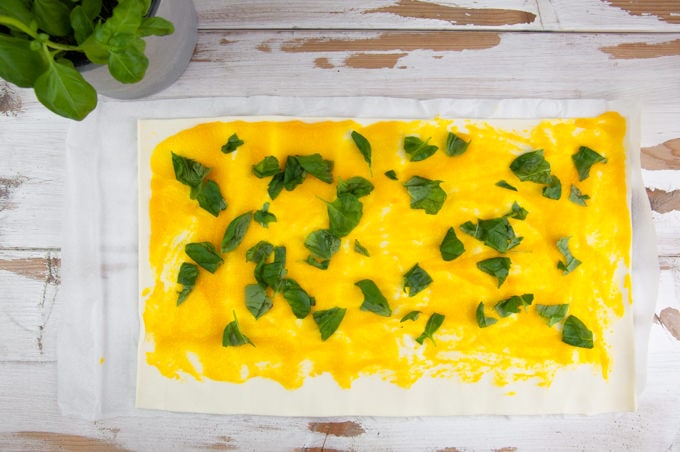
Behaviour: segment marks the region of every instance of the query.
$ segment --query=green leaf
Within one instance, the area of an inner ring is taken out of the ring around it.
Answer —
[[[236,149],[244,144],[244,141],[240,139],[236,133],[235,133],[230,136],[225,144],[221,147],[221,151],[226,154],[233,153]]]
[[[320,260],[311,255],[309,255],[305,261],[305,263],[321,270],[327,270],[330,264],[330,259],[322,259]]]
[[[23,88],[32,87],[39,76],[49,69],[49,67],[43,56],[42,52],[31,50],[30,41],[24,39],[8,36],[0,33],[0,77],[5,80]]]
[[[59,62],[52,62],[44,73],[37,77],[34,86],[35,93],[39,101],[49,109],[57,114],[71,119],[80,120],[84,119],[97,105],[97,94],[95,90],[83,77],[79,72],[72,67]]]
[[[435,312],[429,317],[424,330],[422,334],[416,338],[417,342],[422,345],[426,339],[430,339],[435,346],[436,342],[433,335],[441,326],[445,320],[445,316],[441,314]]]
[[[508,276],[511,265],[511,260],[506,257],[495,257],[493,258],[486,259],[477,263],[477,267],[482,271],[496,278],[498,283],[497,288],[501,286]]]
[[[193,188],[199,187],[202,183],[207,174],[211,171],[211,169],[194,160],[179,155],[171,152],[173,167],[176,179],[183,184]]]
[[[561,198],[562,190],[562,185],[560,180],[557,176],[551,175],[550,181],[546,187],[544,187],[542,193],[544,197],[551,199],[558,200]]]
[[[376,284],[371,279],[365,279],[355,282],[355,286],[359,287],[363,294],[364,299],[360,308],[363,311],[368,311],[381,316],[387,317],[391,316],[392,312],[388,302]]]
[[[362,135],[355,131],[351,131],[351,136],[356,146],[366,162],[368,163],[369,169],[372,169],[372,151],[370,142]]]
[[[518,189],[510,184],[506,181],[504,180],[500,180],[502,181],[498,181],[495,185],[499,187],[507,189],[513,191],[518,191]]]
[[[398,180],[398,177],[395,171],[393,170],[389,170],[384,173],[384,175],[387,177],[392,180]]]
[[[343,237],[349,234],[359,223],[363,214],[363,206],[356,196],[349,193],[344,193],[339,195],[333,202],[329,202],[323,201],[326,203],[330,226],[330,231],[338,237]]]
[[[506,214],[505,216],[511,218],[521,220],[525,220],[528,214],[528,211],[522,207],[515,201],[512,206],[511,211]]]
[[[330,309],[317,311],[312,314],[315,322],[319,328],[322,340],[325,341],[337,330],[345,315],[346,309],[344,308],[335,307]]]
[[[446,193],[440,186],[442,181],[436,180],[432,180],[418,176],[413,176],[404,184],[410,196],[410,205],[412,209],[423,209],[428,214],[432,215],[437,214],[442,207],[447,197]]]
[[[95,27],[94,33],[89,36],[85,41],[79,44],[80,49],[84,52],[87,58],[93,63],[103,65],[107,65],[109,60],[109,55],[108,44],[100,42],[97,38],[98,34],[101,33],[101,24],[97,24]]]
[[[369,257],[370,257],[370,254],[368,250],[356,239],[355,238],[354,245],[354,251],[359,254]]]
[[[411,136],[406,136],[403,144],[404,150],[410,157],[410,161],[421,161],[426,159],[433,155],[438,150],[437,146],[428,144],[431,138],[429,138],[425,141],[421,140],[419,137]]]
[[[333,182],[332,170],[334,165],[333,161],[323,159],[323,157],[317,153],[310,155],[297,155],[295,157],[300,166],[308,173],[324,182],[329,184]]]
[[[200,266],[213,274],[223,263],[223,260],[211,242],[197,242],[195,243],[189,243],[185,245],[185,253]]]
[[[450,227],[447,232],[440,246],[440,252],[442,257],[445,261],[449,261],[453,260],[462,255],[465,250],[463,242],[457,237],[454,228]]]
[[[227,204],[222,195],[218,184],[214,181],[208,180],[200,186],[196,195],[196,199],[198,202],[200,207],[217,217],[219,213],[227,208]]]
[[[263,178],[276,175],[281,172],[278,159],[274,156],[266,156],[263,160],[254,165],[253,166],[253,174],[259,178]]]
[[[252,217],[252,212],[250,211],[238,216],[232,220],[225,231],[221,244],[221,250],[223,254],[233,250],[242,242],[249,227]]]
[[[295,317],[299,319],[305,318],[310,312],[313,305],[315,305],[315,300],[294,280],[289,278],[284,280],[282,294],[284,298],[290,306]]]
[[[70,20],[76,42],[79,44],[85,41],[94,31],[94,25],[93,20],[89,18],[83,7],[81,5],[77,5],[71,11],[70,16]]]
[[[0,3],[0,15],[10,17],[18,20],[26,25],[29,25],[36,19],[31,9],[31,3],[24,0],[2,0]]]
[[[563,320],[567,313],[569,306],[568,304],[547,305],[537,304],[536,307],[537,312],[540,316],[548,321],[548,325],[551,326]]]
[[[522,241],[523,237],[517,237],[512,227],[506,217],[483,220],[479,219],[476,225],[469,221],[460,226],[461,231],[481,241],[487,246],[500,252],[504,253],[518,245]]]
[[[286,248],[282,246],[274,247],[274,260],[270,263],[261,263],[256,266],[255,275],[257,281],[273,289],[275,293],[281,292],[284,284],[284,278],[287,273],[286,267]]]
[[[304,169],[300,164],[296,157],[289,156],[286,161],[286,163],[283,175],[283,184],[284,188],[288,191],[294,190],[297,186],[303,182],[305,177],[306,173]]]
[[[327,229],[312,231],[307,237],[303,245],[316,257],[322,259],[329,259],[339,250],[341,241],[334,233]]]
[[[570,314],[564,322],[562,333],[562,341],[573,346],[592,349],[594,345],[593,338],[593,334],[580,319]]]
[[[237,318],[235,312],[233,314],[234,320],[227,325],[224,330],[223,335],[223,339],[222,344],[224,347],[233,346],[240,346],[248,344],[255,346],[253,342],[246,336],[241,332],[239,326]]]
[[[495,309],[498,314],[502,317],[507,317],[515,313],[519,313],[521,308],[525,309],[532,304],[534,298],[534,294],[524,294],[520,296],[515,295],[500,301],[495,305]]]
[[[514,159],[510,166],[510,168],[515,175],[522,181],[529,181],[544,184],[549,184],[551,180],[550,175],[551,168],[550,165],[545,159],[543,150],[537,150],[525,153]]]
[[[70,9],[66,4],[59,0],[34,0],[33,5],[33,12],[39,28],[51,36],[62,37],[69,35],[72,31],[70,21]]]
[[[271,299],[267,294],[265,287],[259,284],[251,284],[245,286],[245,303],[248,310],[256,319],[258,319],[273,307],[273,303]]]
[[[268,211],[270,203],[265,202],[262,209],[256,211],[253,216],[254,220],[265,228],[268,228],[269,223],[273,222],[277,222],[277,217],[272,213]]]
[[[607,159],[595,151],[590,148],[582,145],[577,152],[571,156],[578,173],[580,182],[588,178],[592,166],[597,163],[607,163]]]
[[[98,39],[101,40],[102,44],[107,44],[109,39],[113,36],[119,34],[129,34],[136,35],[137,32],[148,9],[148,2],[136,0],[119,0],[118,5],[114,8],[112,16],[101,25]]]
[[[484,304],[483,302],[480,302],[476,310],[476,317],[477,323],[480,328],[485,328],[497,323],[497,319],[485,315]]]
[[[563,256],[565,260],[557,262],[557,268],[561,270],[564,275],[571,273],[574,270],[581,264],[581,261],[575,258],[571,253],[568,246],[569,237],[562,237],[557,242],[557,246],[560,252]]]
[[[337,187],[337,195],[348,193],[353,195],[358,198],[369,195],[374,189],[374,185],[368,180],[359,176],[355,176],[346,181],[340,178]]]
[[[428,273],[416,263],[411,269],[404,274],[403,279],[403,290],[408,293],[408,297],[413,297],[430,285],[433,281]]]
[[[447,156],[455,156],[463,154],[468,148],[471,142],[466,142],[462,139],[450,131],[447,136],[445,152]]]
[[[108,68],[111,74],[116,80],[124,84],[129,84],[138,82],[143,79],[149,64],[149,61],[144,52],[146,44],[141,38],[135,38],[128,42],[122,42],[118,45],[113,38],[110,42],[115,46],[109,48]],[[123,39],[120,34],[115,37]]]
[[[421,311],[416,310],[412,310],[405,315],[401,318],[400,323],[402,323],[409,320],[414,321],[416,321],[419,317],[421,313]]]
[[[176,304],[178,306],[184,302],[192,291],[195,285],[199,273],[197,265],[185,262],[181,264],[177,279],[177,283],[183,286],[181,292],[179,292]]]
[[[587,206],[586,200],[590,199],[590,196],[582,193],[575,185],[571,185],[570,190],[569,201],[581,206]]]
[[[283,189],[284,185],[285,173],[283,172],[279,172],[273,176],[268,185],[268,194],[272,200],[276,199]]]
[[[102,0],[82,0],[81,5],[84,11],[89,19],[93,20],[99,16],[102,9]]]
[[[266,241],[260,241],[255,245],[246,251],[246,262],[253,262],[257,264],[265,262],[269,257],[274,249],[274,246],[270,243]]]
[[[156,36],[166,36],[174,33],[175,29],[173,24],[169,21],[161,17],[154,16],[152,17],[147,17],[143,18],[142,22],[137,32],[139,37]]]

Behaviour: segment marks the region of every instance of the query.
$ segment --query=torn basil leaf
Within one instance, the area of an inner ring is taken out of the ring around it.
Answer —
[[[470,143],[465,141],[450,131],[447,136],[446,145],[444,150],[447,156],[455,156],[463,154],[469,147]]]
[[[259,178],[263,178],[275,175],[281,172],[280,165],[278,159],[274,156],[266,156],[263,160],[252,166],[253,174]]]
[[[479,219],[476,225],[470,221],[468,221],[460,226],[461,231],[481,241],[487,246],[500,252],[504,253],[518,245],[522,241],[523,237],[517,237],[512,227],[506,217],[490,219],[485,220]]]
[[[369,311],[381,316],[387,317],[391,316],[392,311],[387,300],[374,282],[369,279],[366,279],[355,282],[355,286],[359,287],[363,294],[364,299],[361,305],[360,309],[364,311]]]
[[[277,222],[277,217],[272,213],[268,211],[270,203],[265,202],[262,209],[256,211],[253,215],[253,219],[258,223],[265,228],[268,228],[269,223]]]
[[[582,181],[588,177],[592,166],[597,163],[608,163],[606,158],[590,148],[582,145],[577,152],[571,156],[579,176],[579,181]]]
[[[176,179],[183,184],[192,188],[192,194],[191,199],[195,199],[198,189],[211,169],[194,160],[180,156],[172,151],[172,163]]]
[[[519,313],[521,308],[525,309],[532,304],[534,298],[534,294],[524,294],[520,296],[515,295],[503,300],[499,301],[494,307],[497,313],[502,317],[507,317],[512,314]]]
[[[569,197],[569,201],[582,206],[587,206],[586,200],[590,199],[590,196],[581,193],[581,192],[575,185],[571,185]]]
[[[480,302],[476,310],[476,319],[477,323],[480,328],[485,328],[495,324],[498,320],[496,318],[485,316],[485,310],[484,303]]]
[[[330,264],[330,259],[318,259],[311,255],[309,255],[305,261],[307,264],[312,266],[321,270],[327,270]]]
[[[447,232],[443,240],[440,245],[440,252],[442,257],[445,261],[449,261],[453,260],[462,255],[465,250],[464,245],[460,239],[456,236],[454,228],[450,227]]]
[[[372,171],[372,151],[370,142],[362,135],[356,131],[352,131],[351,136],[357,148],[361,154],[368,165],[370,170]]]
[[[315,299],[308,294],[296,281],[290,278],[286,278],[283,282],[282,294],[284,298],[288,303],[292,311],[296,318],[301,319],[305,318],[311,311],[311,307],[315,304]]]
[[[349,193],[344,193],[339,195],[333,202],[329,202],[323,201],[326,203],[330,226],[330,231],[338,237],[343,237],[349,234],[358,224],[363,214],[363,206],[356,196]]]
[[[339,250],[341,241],[337,236],[327,229],[312,231],[307,237],[303,245],[316,257],[323,259],[329,259]]]
[[[222,195],[218,184],[212,180],[207,180],[201,185],[196,194],[196,199],[198,202],[200,207],[217,217],[219,213],[227,208],[227,204]]]
[[[560,252],[563,256],[565,260],[557,262],[557,268],[561,270],[564,275],[568,274],[581,264],[581,261],[575,258],[571,253],[568,246],[569,237],[562,237],[557,242],[557,246]]]
[[[333,182],[332,170],[334,165],[333,161],[323,159],[321,155],[317,153],[310,155],[296,155],[295,158],[304,171],[324,182],[329,184]]]
[[[499,180],[495,185],[499,187],[507,189],[513,191],[518,191],[518,189],[507,182],[508,181],[503,180]]]
[[[240,331],[239,324],[235,312],[233,314],[234,320],[227,325],[224,330],[223,335],[222,345],[225,347],[232,346],[241,346],[246,344],[255,345],[251,340]]]
[[[541,304],[537,304],[536,307],[537,313],[543,318],[547,320],[549,326],[552,326],[557,323],[563,320],[567,313],[569,306],[568,304],[546,305]]]
[[[404,274],[403,279],[403,288],[404,292],[408,292],[408,297],[413,297],[430,285],[433,281],[428,273],[416,263],[411,269]]]
[[[560,180],[557,176],[551,175],[549,183],[543,188],[542,193],[544,197],[551,199],[558,200],[561,198],[562,190],[562,185]]]
[[[337,195],[348,193],[353,195],[358,198],[369,195],[374,189],[374,185],[368,180],[359,176],[354,176],[347,180],[339,179],[337,187]]]
[[[437,345],[434,338],[434,334],[441,326],[445,320],[445,316],[441,314],[435,312],[429,317],[424,329],[420,336],[416,337],[416,342],[422,345],[426,339],[430,339],[435,346]]]
[[[317,311],[313,313],[313,318],[319,329],[323,341],[327,340],[337,329],[345,316],[346,310],[345,308],[334,307],[330,309]]]
[[[262,262],[257,265],[255,271],[255,277],[258,282],[267,286],[273,289],[275,293],[281,292],[284,282],[284,278],[287,272],[286,268],[286,248],[283,246],[278,246],[274,248],[274,257],[273,262],[268,263]]]
[[[429,144],[431,137],[424,141],[418,137],[412,136],[406,136],[403,145],[405,151],[410,157],[410,161],[421,161],[426,159],[433,155],[438,150],[437,146]]]
[[[395,171],[393,170],[389,170],[384,173],[384,175],[387,177],[392,180],[398,180],[398,177]]]
[[[421,313],[421,311],[415,310],[409,312],[401,318],[400,323],[402,323],[409,320],[414,321],[416,321],[419,317]]]
[[[273,176],[268,185],[268,194],[271,200],[275,200],[284,188],[284,184],[285,172],[279,172]]]
[[[246,261],[249,262],[259,263],[264,262],[268,259],[270,255],[274,250],[274,246],[270,243],[266,241],[259,241],[258,243],[247,250],[246,255]]]
[[[521,220],[525,220],[528,214],[528,211],[522,207],[515,201],[512,206],[511,211],[506,214],[505,216],[511,218]]]
[[[410,205],[412,209],[423,209],[428,214],[432,215],[437,214],[442,207],[447,197],[446,193],[440,186],[442,181],[436,180],[432,180],[418,176],[413,176],[404,184],[410,196]]]
[[[483,272],[488,274],[496,278],[498,283],[497,287],[500,287],[506,279],[509,274],[509,270],[511,266],[511,260],[506,257],[496,257],[487,259],[477,262],[477,267]]]
[[[230,222],[224,234],[221,245],[221,249],[222,253],[226,253],[235,249],[243,240],[251,222],[252,212],[250,211],[240,215]]]
[[[239,147],[243,145],[244,141],[240,139],[236,133],[233,133],[228,139],[226,143],[222,146],[221,151],[226,154],[233,152]]]
[[[359,254],[363,255],[370,258],[370,254],[368,250],[356,239],[355,238],[354,245],[354,251]]]
[[[287,158],[283,174],[283,186],[288,192],[293,190],[304,181],[306,174],[297,157],[289,156]]]
[[[271,299],[267,294],[266,287],[260,284],[251,284],[245,286],[245,303],[248,310],[254,317],[256,319],[258,319],[273,307],[273,303]]]
[[[184,302],[192,291],[195,285],[199,272],[198,267],[194,264],[185,262],[181,264],[177,279],[177,283],[183,285],[182,290],[178,294],[178,298],[176,304],[178,306]]]
[[[535,150],[523,154],[514,159],[510,166],[511,171],[522,181],[529,181],[542,184],[549,184],[551,180],[551,168],[549,163],[544,159],[544,150]]]
[[[194,243],[189,243],[185,245],[185,253],[200,266],[211,273],[213,273],[221,266],[224,261],[212,243],[208,242],[196,242]]]
[[[573,346],[591,349],[594,345],[593,338],[593,334],[582,321],[573,315],[569,315],[564,323],[562,331],[562,341]]]

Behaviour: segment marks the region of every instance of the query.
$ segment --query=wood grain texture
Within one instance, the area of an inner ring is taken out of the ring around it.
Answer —
[[[650,170],[680,170],[680,138],[669,140],[655,146],[645,147],[641,148],[641,163],[643,168]]]
[[[603,52],[608,54],[615,59],[643,59],[658,58],[668,56],[676,56],[680,55],[680,38],[673,40],[655,43],[639,42],[619,44],[615,46],[611,46],[600,48]]]

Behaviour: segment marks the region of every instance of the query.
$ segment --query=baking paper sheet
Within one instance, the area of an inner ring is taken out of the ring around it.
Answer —
[[[60,329],[58,352],[59,383],[58,398],[62,413],[93,419],[110,416],[140,414],[134,407],[137,346],[139,327],[137,299],[137,180],[136,124],[138,119],[147,118],[276,115],[316,117],[393,118],[426,118],[434,116],[477,118],[535,118],[592,116],[612,109],[625,113],[621,106],[603,101],[566,100],[417,100],[385,98],[288,98],[257,97],[253,98],[193,99],[134,102],[104,102],[86,121],[72,125],[67,141],[67,170],[65,234],[62,257],[62,301],[67,311]],[[640,176],[638,152],[633,152],[630,162],[634,237],[633,264],[637,384],[640,392],[644,380],[646,344],[656,297],[658,265],[650,211]],[[377,412],[356,412],[356,399],[349,397],[329,411],[311,413],[305,404],[288,399],[290,409],[275,414],[395,414],[387,404]],[[419,408],[417,400],[409,414],[447,414],[446,405],[435,400]],[[213,404],[215,391],[205,384],[194,396]],[[631,130],[629,147],[637,150],[637,118],[628,117]],[[158,384],[156,398],[170,400],[167,393],[178,389]],[[240,406],[253,406],[254,399],[243,399]],[[365,390],[372,391],[374,382],[367,378]],[[176,405],[166,407],[174,410],[193,409]],[[461,392],[460,398],[471,397],[470,393]],[[566,406],[564,412],[580,411]],[[257,384],[267,387],[270,383],[262,381]],[[418,394],[415,386],[409,394]],[[498,412],[524,412],[502,410]]]

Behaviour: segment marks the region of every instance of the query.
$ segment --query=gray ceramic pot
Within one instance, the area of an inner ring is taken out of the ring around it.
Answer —
[[[197,38],[197,14],[192,0],[157,0],[152,2],[151,13],[171,21],[175,27],[175,32],[171,35],[160,37],[153,36],[145,38],[147,44],[145,52],[149,59],[149,65],[145,77],[140,82],[132,84],[123,84],[114,79],[110,74],[106,65],[87,64],[78,68],[86,80],[93,85],[99,94],[118,99],[132,99],[145,97],[165,89],[177,80],[186,69],[193,53]]]

